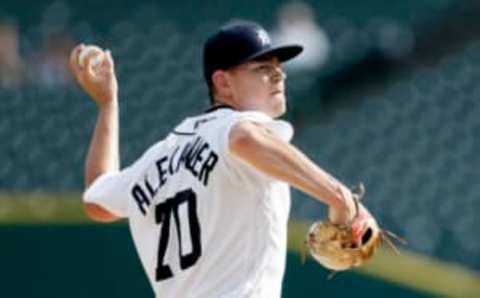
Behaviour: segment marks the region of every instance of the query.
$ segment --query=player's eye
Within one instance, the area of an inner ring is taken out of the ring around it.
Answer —
[[[268,65],[259,65],[261,66],[254,67],[253,70],[256,73],[263,75],[272,75],[276,73],[276,71],[275,67]]]

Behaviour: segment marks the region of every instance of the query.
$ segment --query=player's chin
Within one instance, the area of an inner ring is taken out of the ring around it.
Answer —
[[[273,115],[272,115],[274,118],[279,117],[285,114],[287,109],[286,103],[286,99],[284,95],[285,94],[277,94],[279,95],[275,95],[274,98]]]

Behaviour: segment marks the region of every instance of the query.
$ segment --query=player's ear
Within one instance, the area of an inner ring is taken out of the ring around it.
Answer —
[[[217,94],[221,96],[230,96],[231,92],[231,87],[227,72],[226,72],[222,70],[216,70],[212,75],[212,82]]]

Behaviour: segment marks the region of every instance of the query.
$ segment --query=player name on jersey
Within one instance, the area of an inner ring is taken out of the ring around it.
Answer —
[[[213,170],[218,160],[218,155],[202,137],[199,136],[191,141],[179,146],[175,147],[171,155],[163,156],[156,160],[152,166],[157,170],[154,171],[156,178],[146,175],[143,181],[138,182],[131,188],[131,194],[143,215],[146,215],[147,211],[146,209],[150,204],[155,195],[162,187],[166,183],[168,179],[182,169],[185,169],[201,182],[204,186],[208,186],[208,179],[210,174]],[[156,180],[156,183],[151,182]]]

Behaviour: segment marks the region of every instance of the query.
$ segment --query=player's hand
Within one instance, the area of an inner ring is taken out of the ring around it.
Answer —
[[[368,227],[368,221],[373,217],[370,213],[360,202],[361,197],[363,196],[364,190],[362,185],[362,190],[360,190],[360,193],[353,193],[350,191],[342,191],[346,203],[347,203],[345,207],[340,209],[332,207],[329,208],[329,220],[334,224],[344,225],[351,227],[354,241],[360,241],[360,239]]]
[[[355,216],[357,212],[357,208],[358,204],[355,203],[355,200],[351,190],[346,187],[342,185],[339,185],[336,190],[336,195],[341,198],[341,201],[344,202],[343,206],[335,206],[331,205],[329,208],[329,219],[332,223],[337,224],[344,225],[348,224],[352,221]]]
[[[92,98],[97,104],[100,107],[116,103],[118,96],[118,84],[115,72],[113,59],[109,50],[100,53],[103,57],[101,63],[93,63],[98,53],[89,53],[85,58],[82,65],[79,60],[80,52],[85,49],[85,44],[80,44],[73,49],[70,56],[70,65],[72,73],[80,85]]]
[[[360,242],[362,236],[365,232],[368,227],[368,222],[372,216],[369,212],[364,206],[360,204],[358,214],[352,217],[350,212],[344,212],[346,213],[339,212],[335,209],[329,208],[329,219],[333,222],[331,223],[339,224],[347,226],[350,226],[352,230],[352,234],[354,242]]]
[[[329,219],[332,223],[337,224],[345,224],[345,225],[351,222],[355,216],[356,212],[353,203],[343,208],[338,208],[331,206],[329,207],[328,214]]]

